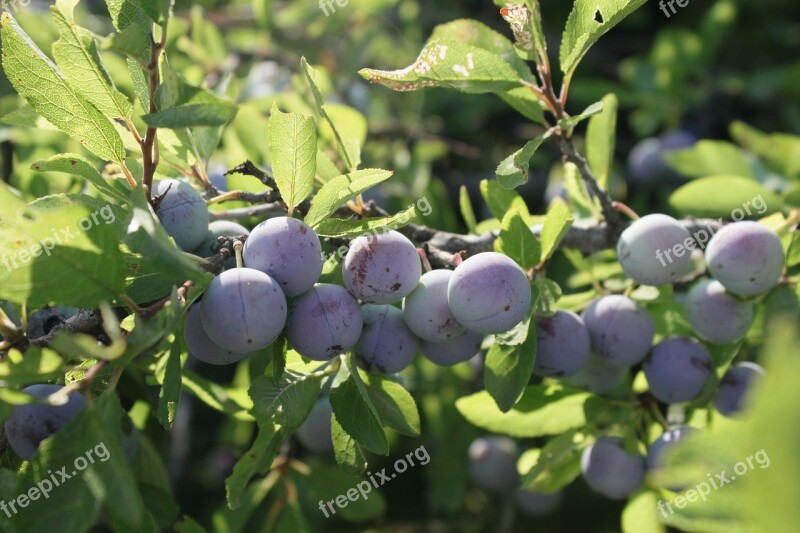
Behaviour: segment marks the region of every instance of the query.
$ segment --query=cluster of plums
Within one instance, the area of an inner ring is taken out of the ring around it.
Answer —
[[[408,367],[419,350],[436,364],[449,365],[469,359],[479,351],[484,335],[507,331],[523,320],[532,302],[529,281],[522,269],[506,256],[492,252],[479,253],[462,262],[455,270],[437,270],[422,274],[419,253],[413,243],[395,230],[353,239],[342,264],[343,286],[318,282],[324,266],[320,238],[306,223],[290,217],[275,217],[262,222],[249,233],[242,252],[244,267],[226,270],[212,281],[199,304],[190,308],[183,334],[191,354],[211,364],[231,364],[271,344],[283,331],[291,348],[308,359],[325,361],[352,349],[366,369],[392,374]],[[392,305],[402,300],[402,308]]]

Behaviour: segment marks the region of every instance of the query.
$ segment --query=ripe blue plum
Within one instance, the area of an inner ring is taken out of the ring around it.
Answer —
[[[583,312],[582,316],[590,335],[592,347],[600,356],[617,365],[632,366],[642,361],[651,348],[655,331],[654,323],[646,311],[629,298],[621,295],[606,295],[592,302]]]
[[[688,426],[678,425],[667,430],[649,446],[647,454],[646,463],[648,471],[657,470],[665,466],[664,455],[667,451],[677,443],[694,433],[696,430]]]
[[[209,224],[209,216],[207,206],[203,198],[192,186],[185,182],[173,179],[159,180],[153,184],[152,194],[154,198],[165,194],[156,211],[157,215],[168,234],[174,239],[178,247],[185,251],[195,250],[203,241],[207,235]]]
[[[549,317],[538,318],[536,322],[537,336],[537,352],[534,370],[536,374],[547,377],[567,377],[576,374],[584,365],[589,357],[590,349],[590,338],[589,333],[581,317],[569,310],[558,310],[555,314]]]
[[[467,330],[456,336],[442,342],[434,342],[422,341],[420,347],[423,354],[426,358],[438,365],[445,366],[451,366],[455,364],[469,360],[480,352],[482,342],[484,335]]]
[[[533,516],[542,516],[550,514],[556,510],[563,500],[563,493],[559,491],[552,493],[543,493],[520,489],[515,493],[515,503],[517,508],[526,515]]]
[[[18,405],[14,407],[12,416],[6,420],[4,426],[7,440],[12,450],[20,457],[25,460],[30,460],[37,451],[41,441],[53,435],[78,415],[85,405],[85,398],[80,393],[72,393],[65,405],[57,406],[37,404]],[[57,385],[47,384],[36,384],[25,388],[21,391],[37,398],[45,398],[59,391],[62,387]]]
[[[207,236],[194,252],[194,254],[203,257],[208,257],[214,254],[212,247],[217,241],[219,237],[235,237],[245,235],[249,235],[249,230],[245,227],[235,222],[226,220],[217,220],[209,223]],[[234,268],[236,265],[235,257],[231,256],[224,264],[226,269]]]
[[[478,438],[471,443],[468,453],[469,457],[469,470],[472,481],[475,485],[483,490],[494,493],[509,493],[518,487],[520,480],[516,465],[518,460],[519,452],[516,442],[508,437],[492,435]]]
[[[638,219],[622,232],[617,244],[617,256],[625,274],[640,284],[651,285],[661,285],[675,282],[691,265],[691,248],[693,240],[686,228],[673,218],[662,214],[651,214]]]
[[[766,292],[776,284],[782,274],[785,258],[783,248],[777,234],[767,227],[759,223],[751,221],[743,221],[733,223],[722,228],[712,237],[705,252],[706,261],[711,275],[732,293],[744,296],[752,296]]]
[[[531,303],[531,293],[529,280],[524,272],[515,262],[505,255],[494,252],[484,252],[472,256],[456,267],[448,285],[448,304],[455,318],[467,329],[484,334],[502,333],[511,329],[525,318]]]
[[[328,398],[320,398],[312,408],[307,418],[296,431],[296,435],[301,444],[307,449],[315,453],[324,453],[333,449],[332,434],[332,408]]]
[[[398,301],[409,294],[416,288],[421,276],[421,261],[416,248],[412,242],[397,231],[390,231],[385,233],[358,237],[352,241],[342,266],[344,285],[357,298],[366,303],[387,304]]]
[[[363,329],[359,340],[354,350],[368,370],[392,374],[399,372],[411,364],[419,348],[419,340],[408,327],[403,317],[403,312],[399,309],[388,304],[384,305],[365,304],[361,306],[363,317]]]
[[[443,342],[463,332],[464,328],[456,319],[450,309],[448,302],[448,284],[453,274],[451,270],[434,270],[424,274],[420,279],[419,284],[403,301],[403,312],[406,323],[413,333],[425,341],[432,342]]]
[[[581,459],[581,470],[584,478],[591,489],[611,499],[624,499],[634,492],[643,484],[645,472],[645,460],[640,454],[630,454],[625,450],[623,438],[617,437],[601,437],[596,442],[584,449]]]
[[[705,280],[698,283],[688,292],[685,302],[685,306],[687,318],[695,333],[701,338],[707,341],[718,344],[732,343],[744,337],[753,322],[755,314],[754,303],[741,301],[726,293],[725,287],[717,280]]]
[[[316,284],[311,290],[295,299],[291,305],[286,332],[287,340],[296,351],[307,358],[323,361],[331,358],[354,347],[358,341],[363,327],[362,313],[357,301],[342,287],[331,284]]]
[[[589,357],[583,367],[575,374],[568,379],[570,383],[576,386],[587,389],[592,392],[598,394],[602,394],[608,392],[613,389],[622,382],[627,374],[628,370],[627,366],[620,366],[612,364],[606,359],[594,353],[590,353]]]
[[[239,361],[250,354],[233,352],[221,347],[209,338],[202,325],[201,312],[201,305],[195,305],[190,308],[187,316],[184,328],[184,337],[189,353],[198,359],[204,362],[215,365],[228,365]]]
[[[723,377],[713,402],[716,409],[724,416],[733,417],[742,412],[747,405],[748,396],[753,384],[765,374],[764,370],[760,365],[750,362],[741,362],[730,367]]]
[[[297,296],[310,290],[319,279],[323,268],[322,250],[319,238],[313,230],[304,222],[288,217],[275,217],[262,222],[254,228],[244,245],[243,260],[246,266],[266,273],[278,281],[287,296]]]
[[[650,137],[639,141],[632,149],[629,153],[627,163],[628,173],[632,182],[639,183],[655,183],[663,173],[664,167],[661,157],[661,143],[659,139]]]
[[[286,323],[287,313],[286,299],[278,283],[265,273],[249,268],[236,268],[223,272],[213,280],[205,292],[201,305],[201,318],[203,329],[211,340],[223,348],[239,353],[250,353],[268,346],[280,333]]]
[[[643,368],[652,395],[661,402],[671,404],[691,401],[699,395],[713,370],[713,361],[708,351],[701,343],[694,339],[686,337],[670,337],[658,343],[644,361]]]

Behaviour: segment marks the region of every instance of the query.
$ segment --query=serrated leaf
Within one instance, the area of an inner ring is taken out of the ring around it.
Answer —
[[[603,108],[602,112],[591,117],[587,127],[586,142],[587,162],[595,175],[601,188],[607,190],[610,182],[611,168],[613,164],[616,141],[616,131],[618,100],[615,94],[608,94],[601,99]]]
[[[517,402],[523,394],[532,374],[536,356],[536,329],[535,322],[529,318],[527,322],[528,330],[524,342],[516,345],[506,345],[495,342],[490,348],[486,356],[484,374],[484,381],[486,390],[492,397],[502,412],[508,412]]]
[[[603,102],[596,102],[586,108],[584,111],[577,115],[564,118],[558,121],[559,127],[563,130],[568,131],[572,129],[581,122],[601,113],[603,109]]]
[[[638,8],[645,4],[646,0],[576,0],[567,21],[563,34],[559,54],[561,71],[569,76],[590,48],[602,36]]]
[[[538,492],[551,493],[561,489],[576,479],[581,473],[580,463],[582,450],[588,444],[583,435],[576,430],[571,430],[560,435],[548,442],[541,450],[537,450],[538,454],[531,468],[523,474],[522,484],[525,489]]]
[[[498,93],[497,96],[523,116],[532,121],[539,124],[546,125],[547,123],[544,117],[544,109],[543,105],[536,95],[527,87],[518,87],[507,91]]]
[[[308,415],[319,396],[322,376],[318,375],[295,375],[286,372],[277,386],[272,377],[264,376],[257,378],[250,387],[249,394],[253,401],[253,407],[252,414],[262,426],[272,420],[286,428],[294,428],[299,427]]]
[[[122,202],[127,203],[128,197],[121,188],[115,187],[104,178],[92,163],[81,155],[68,153],[66,154],[59,154],[52,156],[47,159],[35,162],[31,165],[31,169],[42,172],[62,172],[81,176],[93,185],[108,197]]]
[[[729,218],[733,217],[742,218],[754,216],[761,216],[780,211],[783,205],[781,197],[770,191],[754,180],[740,176],[716,175],[693,180],[672,193],[668,200],[670,206],[684,216]]]
[[[182,348],[180,343],[177,339],[172,345],[167,355],[163,356],[161,361],[159,361],[159,373],[163,372],[161,379],[161,388],[159,394],[159,401],[157,413],[159,421],[166,430],[171,430],[176,416],[182,388],[181,359]]]
[[[390,428],[402,434],[414,437],[420,435],[420,420],[416,404],[410,393],[400,384],[386,377],[370,373],[365,373],[364,382],[371,400],[376,409],[382,425]]]
[[[796,179],[800,178],[800,136],[786,133],[780,133],[766,134],[740,121],[734,121],[730,127],[730,135],[738,143],[747,150],[759,156],[769,168],[787,177]]]
[[[52,131],[60,131],[54,126],[36,112],[26,101],[19,108],[7,113],[0,118],[0,123],[8,125]]]
[[[113,299],[121,295],[124,287],[124,256],[119,248],[120,224],[125,225],[122,213],[96,199],[86,196],[69,197],[62,195],[55,195],[26,206],[5,184],[0,184],[0,246],[3,250],[0,272],[0,297],[38,308],[57,300],[60,304],[94,308],[100,301]],[[93,213],[97,222],[92,219]]]
[[[80,94],[109,119],[122,118],[130,118],[133,106],[124,95],[117,90],[101,59],[95,37],[87,30],[76,25],[73,16],[73,10],[78,0],[57,0],[56,4],[50,7],[61,37],[53,45],[53,54],[57,64],[72,86],[80,90]]]
[[[363,169],[331,179],[315,195],[310,209],[304,220],[310,226],[314,228],[344,205],[349,200],[391,177],[393,172],[380,169]]]
[[[512,209],[517,210],[525,221],[530,220],[530,214],[523,198],[516,191],[505,189],[500,186],[498,182],[494,180],[482,180],[480,183],[480,190],[490,212],[497,219],[502,220],[507,212]]]
[[[373,402],[354,362],[352,357],[347,357],[347,365],[342,365],[332,385],[330,395],[330,401],[337,421],[345,431],[372,452],[384,455],[388,454],[389,449],[388,442],[381,426],[379,414]]]
[[[498,237],[494,243],[495,251],[505,254],[516,262],[525,270],[533,268],[541,261],[541,247],[529,227],[522,218],[518,210],[510,209],[503,218]]]
[[[396,91],[412,91],[430,87],[441,87],[450,88],[467,93],[505,92],[520,85],[520,75],[512,66],[497,55],[478,47],[450,40],[441,40],[435,39],[428,42],[415,62],[404,69],[393,71],[383,71],[372,69],[363,69],[358,73],[370,82],[379,83]]]
[[[360,474],[367,470],[368,465],[361,445],[343,429],[334,416],[332,418],[332,438],[335,458],[339,466],[346,471],[355,474]]]
[[[133,85],[134,91],[139,100],[141,108],[148,111],[150,107],[149,84],[148,77],[136,59],[129,57],[126,60]]]
[[[289,207],[290,216],[293,209],[312,194],[314,177],[316,173],[316,159],[317,145],[316,130],[313,119],[296,113],[282,113],[274,103],[270,112],[269,129],[269,147],[274,177],[284,201]]]
[[[527,386],[518,402],[507,412],[502,412],[486,390],[459,399],[456,403],[457,409],[469,422],[488,431],[518,437],[534,437],[558,434],[568,430],[583,427],[587,422],[584,407],[591,394],[558,384]]]
[[[60,377],[64,361],[54,350],[32,346],[25,351],[24,357],[14,358],[6,358],[0,362],[0,380],[7,385],[26,385],[51,381]]]
[[[59,129],[82,144],[85,148],[103,160],[121,163],[125,158],[125,151],[121,137],[111,122],[95,107],[68,84],[63,75],[48,57],[38,48],[10,14],[3,12],[0,33],[2,37],[3,67],[8,78],[18,93],[24,97],[35,111]]]
[[[241,505],[244,492],[250,480],[256,475],[266,473],[270,468],[277,454],[283,438],[283,431],[272,423],[259,428],[257,437],[250,449],[237,461],[232,473],[225,481],[227,502],[230,509],[236,509]]]
[[[319,236],[344,239],[377,232],[385,232],[406,226],[416,215],[416,207],[412,205],[411,207],[390,217],[378,218],[371,218],[359,220],[348,220],[332,218],[325,219],[315,227],[315,231]]]
[[[574,219],[566,204],[562,201],[557,200],[551,203],[540,234],[540,239],[542,250],[542,260],[546,261],[550,258],[573,223]]]
[[[499,184],[504,188],[509,189],[513,189],[528,182],[528,172],[530,160],[541,145],[551,134],[549,129],[532,140],[527,142],[522,148],[510,155],[499,164],[496,170],[496,176]]]

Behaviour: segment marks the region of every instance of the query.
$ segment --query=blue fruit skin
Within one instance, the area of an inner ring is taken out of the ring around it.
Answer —
[[[629,298],[621,295],[608,295],[595,300],[581,314],[589,332],[593,349],[602,357],[616,365],[632,366],[641,362],[650,350],[655,332],[655,327],[652,320],[646,311]]]
[[[288,217],[275,217],[262,222],[254,228],[244,245],[243,256],[244,263],[247,267],[256,269],[266,273],[278,281],[285,294],[290,297],[302,294],[310,290],[319,279],[323,266],[321,243],[315,232],[304,222]]]
[[[382,372],[388,374],[393,374],[401,371],[410,365],[419,349],[419,340],[407,326],[401,310],[390,305],[382,305],[366,304],[361,306],[363,317],[363,329],[359,340],[354,350],[368,370]]]
[[[265,273],[249,268],[236,268],[222,273],[213,280],[205,292],[201,305],[201,318],[203,329],[211,340],[223,348],[238,353],[250,353],[261,349],[271,344],[280,333],[286,323],[287,309],[286,299],[277,282]]]
[[[741,362],[730,367],[723,377],[713,403],[716,409],[723,415],[727,417],[735,417],[741,414],[747,404],[747,398],[755,382],[759,380],[765,374],[764,370],[760,365],[750,362]]]
[[[624,441],[618,437],[601,437],[593,444],[586,448],[583,452],[581,460],[581,470],[584,478],[589,486],[595,491],[611,499],[624,499],[634,492],[643,484],[645,472],[645,459],[638,454],[632,455],[627,453],[624,448]]]
[[[342,265],[342,270],[344,285],[351,294],[366,303],[381,304],[389,304],[400,300],[409,294],[416,288],[421,276],[421,261],[416,248],[412,242],[397,231],[390,231],[385,233],[358,237],[352,241]]]
[[[455,364],[469,360],[479,353],[484,335],[470,331],[464,331],[464,332],[443,342],[434,342],[422,341],[420,347],[423,354],[426,358],[438,365],[443,366],[451,366]]]
[[[617,246],[617,258],[626,275],[640,284],[655,286],[673,283],[692,265],[691,250],[688,245],[693,244],[691,236],[686,228],[673,218],[662,214],[649,214],[635,221],[621,233]]]
[[[478,333],[487,334],[501,333],[509,330],[522,321],[529,311],[531,300],[530,282],[524,272],[515,262],[505,255],[494,252],[483,252],[472,256],[457,266],[448,284],[448,304],[454,316],[465,328]]]
[[[753,303],[741,301],[726,293],[724,286],[716,280],[705,280],[696,284],[689,292],[686,297],[685,306],[687,318],[695,333],[704,340],[717,344],[725,344],[735,342],[744,337],[753,322],[755,314],[755,307]]]
[[[18,456],[25,460],[30,460],[38,450],[40,442],[57,432],[64,426],[78,415],[85,405],[85,398],[80,393],[72,393],[66,405],[58,406],[35,404],[19,405],[14,407],[12,416],[6,420],[4,425],[6,437],[11,448]],[[38,384],[25,387],[22,392],[38,398],[45,398],[59,391],[62,387],[58,385],[44,384]]]
[[[743,296],[752,296],[765,293],[777,283],[783,271],[785,256],[781,242],[777,234],[763,224],[751,221],[743,221],[730,224],[719,230],[711,239],[705,251],[706,261],[710,274],[731,292]]]
[[[244,235],[249,235],[249,230],[245,227],[235,222],[226,220],[217,220],[210,223],[206,237],[193,253],[204,258],[214,255],[212,245],[216,243],[219,237],[236,237]],[[236,264],[235,256],[232,256],[224,262],[224,267],[227,269],[235,268]]]
[[[193,188],[188,183],[172,179],[156,181],[153,186],[152,196],[157,197],[166,193],[158,207],[156,213],[168,234],[173,237],[178,247],[185,251],[195,250],[203,241],[207,235],[209,223],[209,216],[207,206],[201,195]]]
[[[675,444],[694,434],[697,430],[688,426],[676,426],[667,430],[649,446],[646,459],[647,472],[656,472],[660,469],[666,466],[664,456]],[[674,492],[679,492],[685,489],[685,486],[667,486],[668,489]]]
[[[534,371],[537,375],[548,377],[567,377],[576,374],[584,365],[589,357],[590,349],[590,339],[588,331],[581,317],[571,311],[565,310],[558,310],[553,316],[540,318],[536,320],[537,336],[537,352]]]
[[[470,476],[475,485],[485,491],[495,493],[509,493],[513,491],[519,486],[520,480],[516,465],[518,460],[519,452],[516,442],[507,437],[490,435],[492,436],[481,437],[472,442],[468,450]]]
[[[428,342],[443,342],[462,333],[465,329],[456,319],[450,309],[447,297],[448,285],[454,271],[444,270],[433,270],[422,275],[418,286],[403,301],[403,315],[407,325],[415,335]]]
[[[552,493],[542,493],[519,489],[515,495],[515,503],[517,508],[526,515],[533,516],[542,516],[550,514],[556,510],[563,500],[563,493],[559,491]]]
[[[333,449],[332,434],[332,408],[327,398],[320,398],[315,404],[306,419],[298,429],[296,433],[297,438],[305,448],[314,453],[323,453],[328,452]]]
[[[360,338],[363,326],[363,315],[357,301],[341,286],[330,284],[316,284],[310,291],[294,299],[291,306],[289,319],[285,333],[289,344],[300,354],[311,359],[325,361],[353,348]]]
[[[203,328],[201,317],[200,305],[194,305],[189,310],[184,328],[184,337],[189,353],[198,359],[206,363],[216,365],[226,365],[235,363],[250,355],[246,353],[237,353],[223,348],[210,339]]]
[[[713,360],[705,347],[696,340],[686,337],[672,337],[662,341],[654,347],[650,354],[644,361],[643,369],[648,382],[651,394],[660,401],[666,404],[688,402],[696,398],[701,392],[713,370]]]

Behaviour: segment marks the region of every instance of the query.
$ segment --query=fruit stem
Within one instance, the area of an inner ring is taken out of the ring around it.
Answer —
[[[236,268],[243,268],[243,259],[242,257],[243,245],[241,241],[236,240],[233,244],[233,247],[236,259]]]
[[[612,202],[612,207],[617,211],[623,213],[631,219],[636,220],[640,219],[640,216],[630,207],[626,204],[622,202],[618,201]]]

